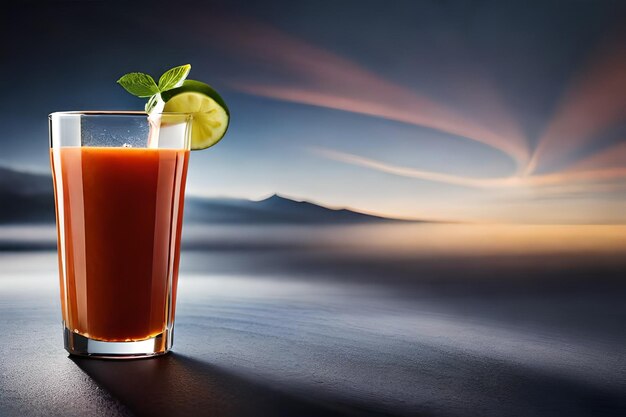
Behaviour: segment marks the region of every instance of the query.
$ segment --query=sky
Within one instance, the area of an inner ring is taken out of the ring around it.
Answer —
[[[145,103],[123,91],[114,81],[128,71],[148,72],[156,78],[168,68],[186,63],[193,65],[190,77],[210,83],[221,93],[231,109],[231,125],[225,139],[210,150],[192,153],[188,183],[189,194],[259,199],[274,194],[384,215],[420,219],[510,223],[626,223],[626,28],[626,4],[618,1],[278,1],[240,1],[191,3],[184,6],[167,3],[54,2],[8,6],[2,17],[2,78],[0,166],[48,173],[47,113],[64,110],[140,110]]]

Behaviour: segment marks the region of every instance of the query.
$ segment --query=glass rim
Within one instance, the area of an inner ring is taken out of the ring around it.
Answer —
[[[59,111],[50,113],[47,118],[51,119],[57,116],[69,117],[84,116],[145,116],[143,117],[166,115],[181,115],[192,116],[194,113],[186,112],[157,112],[148,114],[148,113],[144,111],[122,110],[118,111],[114,110],[90,110],[86,111]]]
[[[113,144],[122,136],[130,138],[135,137],[119,131],[117,135],[106,133],[109,126],[113,129],[128,129],[143,126],[148,127],[148,131],[136,132],[138,138],[146,135],[147,142],[135,143],[137,149],[149,148],[168,149],[191,149],[191,131],[193,120],[193,113],[187,112],[154,112],[149,114],[145,111],[123,110],[119,111],[113,110],[90,110],[86,111],[65,111],[53,112],[48,115],[50,149],[69,147],[97,147],[118,148],[123,144]],[[166,132],[165,127],[185,126],[184,131],[171,132],[167,135],[169,142],[161,146],[162,133]],[[91,139],[92,143],[85,146],[84,139],[84,127],[91,131],[97,132],[101,130],[105,133]],[[177,139],[169,136],[173,135],[183,135]],[[93,122],[95,126],[88,126]]]

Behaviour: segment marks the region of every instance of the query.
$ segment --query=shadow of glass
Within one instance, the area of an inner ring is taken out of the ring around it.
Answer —
[[[158,358],[141,360],[117,361],[70,357],[77,366],[125,406],[134,414],[140,416],[277,416],[360,416],[381,414],[360,408],[334,404],[325,404],[285,393],[262,384],[233,374],[208,363],[173,353]]]

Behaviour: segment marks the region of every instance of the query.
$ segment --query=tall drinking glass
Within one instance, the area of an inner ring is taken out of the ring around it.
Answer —
[[[65,349],[76,355],[116,358],[146,357],[166,353],[172,346],[185,185],[190,149],[191,114],[162,114],[150,116],[140,112],[59,112],[49,115],[52,171],[55,192],[61,303]]]

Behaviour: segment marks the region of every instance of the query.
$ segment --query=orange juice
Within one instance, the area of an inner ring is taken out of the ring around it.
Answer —
[[[173,323],[176,296],[185,184],[190,151],[179,149],[162,149],[110,147],[62,147],[51,150],[51,156],[57,206],[57,228],[59,236],[59,258],[63,320],[69,331],[100,341],[136,341],[154,337],[164,332],[168,323]]]

